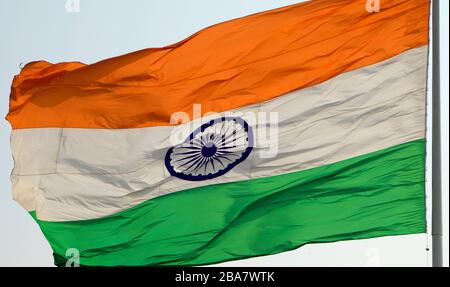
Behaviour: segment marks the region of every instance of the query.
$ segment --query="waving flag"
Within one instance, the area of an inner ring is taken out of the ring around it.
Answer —
[[[53,64],[41,61],[27,64],[13,80],[8,119],[12,126],[11,144],[15,165],[12,174],[13,196],[36,220],[52,247],[58,266],[68,259],[67,250],[74,248],[80,252],[80,264],[90,266],[199,265],[287,251],[311,242],[326,242],[425,232],[424,168],[425,164],[425,110],[427,67],[429,0],[392,0],[383,2],[380,12],[368,13],[365,0],[316,0],[236,19],[207,28],[176,44],[162,48],[151,48],[88,65],[76,62]],[[266,135],[271,140],[261,141],[263,129],[273,127]]]

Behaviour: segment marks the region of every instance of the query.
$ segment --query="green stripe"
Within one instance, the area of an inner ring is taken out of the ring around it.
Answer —
[[[58,258],[64,257],[68,248],[77,248],[80,252],[80,263],[84,265],[106,266],[119,265],[199,265],[282,252],[313,242],[326,242],[425,232],[424,174],[425,156],[425,140],[418,140],[343,161],[298,172],[265,178],[207,186],[178,192],[153,199],[115,215],[99,219],[69,222],[45,222],[36,219]]]

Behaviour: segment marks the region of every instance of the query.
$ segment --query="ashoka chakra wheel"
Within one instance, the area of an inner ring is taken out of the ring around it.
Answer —
[[[252,130],[248,123],[241,118],[237,117],[224,117],[212,120],[204,124],[193,132],[182,144],[173,147],[168,150],[165,157],[165,165],[170,174],[177,177],[185,180],[196,181],[211,179],[225,174],[247,158],[253,149],[253,135]]]

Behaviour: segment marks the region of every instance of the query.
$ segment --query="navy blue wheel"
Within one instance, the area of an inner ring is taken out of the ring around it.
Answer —
[[[253,149],[253,133],[251,128],[246,121],[238,117],[223,117],[207,122],[190,134],[188,138],[181,144],[173,147],[168,150],[165,157],[165,164],[167,169],[171,175],[185,180],[196,181],[211,179],[225,174],[247,158]]]

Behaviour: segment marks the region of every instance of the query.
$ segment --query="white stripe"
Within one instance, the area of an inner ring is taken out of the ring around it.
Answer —
[[[268,148],[257,144],[248,159],[221,177],[209,180],[194,182],[182,180],[169,175],[164,165],[164,156],[170,145],[170,134],[176,127],[156,127],[118,130],[98,129],[39,128],[14,130],[12,134],[12,146],[15,165],[12,176],[14,197],[28,210],[35,210],[41,220],[60,221],[96,218],[113,214],[160,195],[200,186],[270,176],[302,170],[339,161],[424,137],[425,129],[425,110],[427,47],[420,47],[403,53],[386,61],[340,75],[322,84],[293,92],[270,101],[236,110],[243,113],[263,111],[278,112],[279,122],[278,155],[273,158],[264,158],[259,155]],[[259,121],[254,129],[263,126]]]

